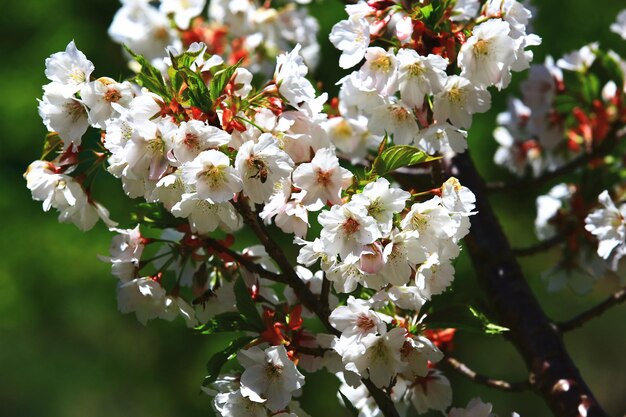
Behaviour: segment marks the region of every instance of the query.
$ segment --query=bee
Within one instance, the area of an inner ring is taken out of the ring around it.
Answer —
[[[266,165],[263,161],[256,159],[252,160],[252,165],[257,169],[257,173],[249,177],[250,179],[255,178],[259,178],[261,182],[261,183],[265,183],[267,181],[268,175],[268,169]]]
[[[192,301],[192,305],[196,305],[201,304],[204,306],[205,303],[209,301],[212,297],[215,297],[215,293],[211,290],[206,290],[205,292],[196,298]]]

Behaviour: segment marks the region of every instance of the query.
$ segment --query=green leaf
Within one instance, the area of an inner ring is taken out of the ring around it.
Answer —
[[[182,68],[179,72],[187,85],[187,93],[190,101],[193,106],[197,107],[206,112],[212,110],[213,106],[213,101],[210,97],[209,90],[204,80],[201,75],[194,72],[188,68]]]
[[[209,87],[210,98],[212,102],[215,102],[222,94],[225,87],[240,65],[241,65],[242,61],[241,59],[237,64],[223,69],[214,74],[214,75],[210,82]]]
[[[124,45],[125,50],[141,65],[141,71],[134,77],[134,81],[139,85],[146,88],[152,92],[157,94],[169,102],[173,98],[170,90],[163,79],[161,72],[141,55],[134,53],[131,49]]]
[[[253,326],[258,330],[261,330],[265,327],[262,319],[250,294],[249,290],[241,277],[235,282],[234,289],[237,309],[248,321]]]
[[[384,149],[377,157],[374,161],[369,176],[371,178],[377,176],[383,176],[400,168],[440,159],[440,157],[432,157],[428,155],[415,146],[405,145],[398,145]]]
[[[624,81],[625,75],[619,62],[612,56],[600,50],[596,52],[596,53],[600,59],[597,60],[605,71],[608,79],[613,81],[618,85],[618,89],[624,85]]]
[[[172,62],[172,66],[176,69],[186,68],[190,68],[191,66],[204,50],[203,48],[193,51],[187,51],[175,56],[169,53],[170,58]]]
[[[131,215],[131,221],[136,224],[137,223],[151,227],[160,228],[174,227],[186,223],[185,219],[174,217],[170,212],[165,209],[161,203],[141,203],[136,206],[135,211]]]
[[[585,100],[589,103],[592,103],[595,99],[599,97],[600,93],[600,81],[596,75],[589,73],[584,75],[581,81],[581,91]]]
[[[556,96],[554,100],[554,106],[558,113],[564,114],[568,114],[578,105],[578,101],[572,96],[566,95],[561,94]]]
[[[433,3],[429,4],[420,8],[419,10],[422,17],[422,18],[427,19],[429,18],[433,11]]]
[[[463,305],[459,305],[449,306],[442,310],[433,312],[427,315],[423,322],[427,328],[431,329],[452,328],[472,333],[493,335],[500,334],[509,330],[506,328],[493,323],[482,313],[472,306]]]
[[[202,384],[205,387],[214,382],[215,382],[222,368],[227,362],[235,357],[237,352],[252,341],[254,337],[247,336],[245,337],[241,337],[232,341],[225,349],[214,354],[206,364],[207,374]]]
[[[352,416],[357,417],[359,416],[359,412],[349,399],[339,390],[340,391],[338,391],[341,397],[343,403],[345,407],[350,413]]]
[[[215,316],[205,324],[201,325],[195,329],[199,330],[203,335],[210,335],[216,333],[246,331],[253,331],[257,330],[243,315],[238,312],[224,312],[226,313],[219,314]]]
[[[483,327],[483,332],[487,334],[501,334],[510,330],[507,328],[493,323],[487,318],[485,314],[479,311],[475,308],[469,305],[469,309],[473,316],[477,318],[481,323]]]
[[[41,160],[43,160],[60,145],[64,142],[56,132],[51,132],[46,135],[42,152]]]

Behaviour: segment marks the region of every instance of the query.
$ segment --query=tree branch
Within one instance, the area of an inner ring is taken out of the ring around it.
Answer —
[[[566,239],[566,234],[562,234],[560,233],[549,239],[540,242],[536,244],[525,247],[517,248],[512,248],[513,254],[518,257],[531,256],[549,249],[565,241]]]
[[[605,300],[569,320],[559,323],[558,327],[560,331],[565,332],[573,330],[582,326],[592,319],[598,317],[611,308],[620,304],[626,301],[626,287],[624,287],[613,294]]]
[[[504,391],[519,392],[529,390],[531,386],[529,381],[510,382],[502,380],[493,379],[475,372],[466,365],[453,357],[447,356],[445,358],[446,363],[454,370],[458,373],[475,382],[486,386]]]
[[[591,417],[606,417],[607,415],[595,398],[570,357],[563,343],[562,336],[557,326],[547,317],[533,294],[512,251],[508,240],[487,198],[487,189],[468,152],[453,157],[450,168],[450,173],[458,178],[475,193],[477,201],[477,214],[472,216],[470,233],[465,239],[466,246],[471,257],[479,281],[485,292],[493,310],[499,317],[499,322],[510,330],[506,335],[521,354],[532,377],[531,385],[544,399],[554,415],[570,417],[584,415]],[[562,383],[567,380],[567,387]]]
[[[492,192],[498,191],[507,192],[516,192],[523,188],[538,187],[551,180],[567,174],[587,164],[595,159],[606,155],[612,151],[619,141],[617,134],[614,132],[606,137],[602,143],[590,152],[576,158],[562,166],[552,171],[545,172],[541,176],[533,178],[526,178],[510,181],[505,181],[493,182],[486,185],[486,192]]]
[[[243,255],[224,246],[216,240],[208,237],[204,239],[208,246],[216,250],[229,256],[249,271],[269,280],[281,283],[286,283],[285,279],[280,275],[267,270],[263,267]]]
[[[315,313],[320,320],[324,325],[329,333],[336,335],[341,334],[329,323],[329,313],[318,299],[297,275],[294,269],[280,247],[271,239],[263,224],[259,220],[257,215],[249,206],[247,199],[246,200],[241,194],[239,199],[234,205],[235,207],[242,216],[244,223],[252,230],[263,245],[268,253],[279,266],[284,277],[286,284],[292,288],[303,305]],[[400,417],[392,400],[389,395],[379,388],[374,385],[369,378],[362,378],[362,382],[367,388],[385,417]]]

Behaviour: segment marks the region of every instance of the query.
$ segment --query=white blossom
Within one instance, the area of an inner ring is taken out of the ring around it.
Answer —
[[[406,203],[411,196],[408,192],[396,187],[392,187],[388,180],[382,177],[364,186],[362,193],[353,196],[352,201],[367,208],[367,214],[376,220],[383,235],[387,235],[392,229],[392,225],[393,215],[404,210]]]
[[[330,40],[336,48],[342,51],[339,62],[340,67],[345,69],[353,67],[362,60],[369,45],[370,41],[370,32],[368,22],[362,17],[355,15],[346,20],[341,21],[333,26],[332,30],[329,36]]]
[[[270,133],[265,133],[260,136],[258,142],[249,141],[243,144],[238,151],[235,163],[235,167],[243,183],[243,191],[253,202],[258,204],[266,202],[273,192],[277,183],[289,177],[293,169],[294,165],[291,159],[284,151],[279,148],[277,140]]]
[[[388,104],[384,104],[372,109],[372,115],[369,122],[369,128],[374,134],[383,135],[387,133],[393,135],[394,144],[399,145],[412,145],[419,133],[419,129],[416,120],[412,111],[408,106],[400,101],[396,101]]]
[[[150,277],[144,277],[131,280],[127,282],[120,282],[117,289],[117,294],[118,308],[123,314],[134,312],[138,320],[144,325],[150,320],[159,317],[165,308],[165,299],[166,295],[165,291],[161,285]]]
[[[489,403],[483,403],[480,398],[475,398],[470,401],[466,407],[462,409],[458,408],[452,408],[449,412],[448,417],[491,417],[492,405]]]
[[[48,79],[62,86],[65,91],[70,95],[79,91],[84,84],[89,82],[91,74],[94,70],[94,66],[81,51],[76,48],[74,41],[71,41],[67,46],[64,52],[59,52],[51,55],[45,62],[46,67],[45,74]]]
[[[498,19],[490,19],[474,28],[472,34],[460,49],[458,59],[462,71],[460,75],[470,80],[473,84],[481,86],[495,85],[500,89],[507,86],[510,80],[510,67],[516,59],[515,41],[509,36],[510,29],[508,23]]]
[[[347,360],[353,362],[360,375],[364,377],[369,377],[374,384],[380,388],[389,386],[394,376],[406,366],[401,359],[401,350],[406,339],[406,330],[402,328],[395,328],[379,336],[372,334],[362,337],[362,342],[366,348],[365,352],[354,355],[345,355],[344,362]]]
[[[621,10],[617,16],[616,22],[611,24],[610,29],[613,32],[619,35],[625,40],[626,40],[626,10]]]
[[[489,92],[478,87],[469,80],[463,77],[453,75],[447,78],[443,91],[435,96],[433,107],[433,111],[435,120],[440,123],[444,122],[448,119],[456,127],[468,129],[471,127],[473,114],[487,111],[491,105],[491,98]]]
[[[369,245],[375,241],[381,236],[380,231],[374,219],[367,215],[367,209],[361,205],[351,202],[346,204],[333,206],[330,210],[322,212],[318,217],[318,221],[323,227],[320,235],[325,246],[325,250],[328,255],[334,255],[339,254],[342,258],[346,258],[350,253],[359,257],[365,245]]]
[[[257,347],[241,350],[236,357],[245,369],[241,377],[241,394],[254,402],[264,403],[267,408],[274,412],[285,408],[289,403],[294,392],[304,386],[304,377],[297,369],[293,362],[288,357],[283,345],[269,347],[264,351]]]
[[[365,62],[359,71],[359,75],[365,87],[374,89],[384,96],[393,94],[397,89],[398,85],[398,74],[397,70],[398,66],[398,61],[393,52],[385,50],[379,47],[369,47],[365,52]]]
[[[436,123],[419,132],[416,141],[416,145],[427,153],[433,155],[439,152],[443,153],[449,149],[457,153],[463,153],[467,148],[467,132],[457,128],[445,122]]]
[[[427,56],[420,56],[415,50],[405,48],[398,51],[397,55],[397,59],[399,63],[398,71],[399,79],[399,88],[402,99],[408,106],[420,108],[423,104],[425,95],[432,95],[438,93],[442,90],[447,76],[445,72],[448,65],[448,60],[438,55],[430,54]]]
[[[125,282],[134,278],[138,268],[145,245],[145,240],[141,234],[139,228],[138,224],[134,229],[111,229],[117,233],[113,238],[109,249],[110,257],[100,257],[100,259],[106,262],[110,262],[112,267],[112,274]]]
[[[159,9],[163,14],[173,14],[176,25],[181,29],[188,29],[190,22],[194,17],[201,15],[206,5],[206,0],[162,0]]]
[[[172,152],[179,163],[189,162],[196,158],[200,152],[227,144],[231,140],[231,136],[227,132],[198,120],[191,120],[181,122],[176,129],[172,131],[170,136]]]
[[[419,383],[414,383],[407,392],[406,397],[411,401],[418,413],[422,414],[427,412],[430,409],[437,410],[443,412],[450,406],[452,399],[452,392],[449,380],[437,369],[430,369],[428,375],[417,379]]]
[[[75,151],[81,143],[81,139],[89,127],[89,123],[87,111],[84,105],[70,93],[63,85],[54,82],[44,86],[44,93],[43,97],[39,102],[38,110],[44,124],[49,131],[58,133],[64,144],[64,149],[68,149],[71,145]]]
[[[602,208],[597,209],[590,213],[585,220],[585,229],[595,236],[599,242],[597,253],[601,258],[608,259],[611,254],[618,246],[626,244],[626,203],[622,204],[618,208],[611,198],[607,190],[605,190],[598,196],[598,200],[602,206]]]
[[[209,200],[199,197],[197,193],[187,193],[182,196],[182,200],[173,206],[171,211],[174,216],[179,217],[188,218],[192,231],[201,234],[205,234],[220,228],[226,231],[235,231],[242,227],[242,219],[229,202],[221,203],[211,203]]]
[[[182,164],[182,178],[186,184],[195,185],[196,191],[199,198],[210,200],[213,203],[219,203],[231,200],[235,194],[242,190],[242,181],[234,168],[230,166],[230,161],[228,156],[219,151],[211,149],[200,153],[193,161]]]
[[[119,114],[112,105],[116,103],[120,106],[128,108],[133,97],[133,92],[132,87],[129,82],[117,83],[113,79],[106,77],[102,77],[92,82],[84,84],[80,92],[82,101],[88,108],[89,120],[92,126],[99,128],[106,128],[106,122],[111,118]]]
[[[320,202],[325,205],[328,202],[332,204],[339,204],[341,201],[341,191],[351,185],[352,173],[339,165],[339,161],[333,149],[328,148],[324,148],[317,151],[310,163],[304,163],[298,166],[293,172],[293,185],[301,189],[304,194],[301,198],[302,204],[307,206],[312,205],[316,205]]]

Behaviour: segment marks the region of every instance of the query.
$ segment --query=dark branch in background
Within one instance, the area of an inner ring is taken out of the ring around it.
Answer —
[[[541,176],[534,178],[528,178],[509,181],[505,181],[493,182],[486,185],[486,192],[493,192],[498,191],[507,192],[516,192],[522,189],[532,187],[538,187],[549,181],[572,172],[578,168],[586,165],[596,158],[602,157],[610,153],[615,147],[619,141],[618,136],[615,132],[611,132],[606,139],[591,152],[582,155],[562,166],[552,171],[545,172]]]
[[[450,174],[462,180],[463,184],[475,193],[477,201],[477,214],[472,216],[470,232],[464,241],[473,263],[480,284],[483,288],[491,308],[497,316],[500,324],[511,330],[505,334],[521,354],[532,377],[530,382],[533,389],[541,395],[555,416],[572,417],[582,415],[589,417],[606,417],[606,414],[585,382],[565,348],[559,329],[546,315],[532,292],[488,199],[486,185],[474,165],[468,151],[453,158],[450,168]]]
[[[512,251],[515,256],[531,256],[543,252],[556,246],[566,240],[566,234],[560,233],[551,238],[533,245],[525,247],[519,248],[512,248]]]
[[[320,301],[324,310],[326,310],[327,314],[330,315],[329,298],[331,286],[330,280],[327,279],[325,272],[323,276],[322,286],[320,294]]]
[[[314,312],[326,328],[329,333],[336,335],[341,335],[329,322],[328,308],[323,306],[302,280],[297,275],[294,268],[290,263],[280,247],[272,240],[269,234],[255,212],[250,207],[247,199],[240,194],[239,199],[234,205],[237,210],[241,215],[245,224],[253,231],[269,255],[279,265],[285,283],[291,287],[302,304],[310,310]],[[381,389],[375,386],[370,379],[362,378],[362,382],[367,388],[385,417],[400,417],[390,396]]]
[[[205,241],[209,247],[229,256],[249,271],[257,274],[261,277],[275,282],[286,283],[285,279],[280,275],[267,270],[260,265],[255,263],[249,258],[224,246],[216,240],[211,238],[205,238]]]
[[[504,391],[519,392],[529,390],[531,386],[529,381],[510,382],[502,380],[493,379],[477,373],[458,360],[447,355],[444,360],[453,370],[471,380],[475,382],[486,386]]]
[[[605,300],[569,320],[559,323],[558,327],[563,333],[580,327],[592,319],[598,317],[611,308],[620,304],[626,301],[626,287],[624,287],[613,294]]]

